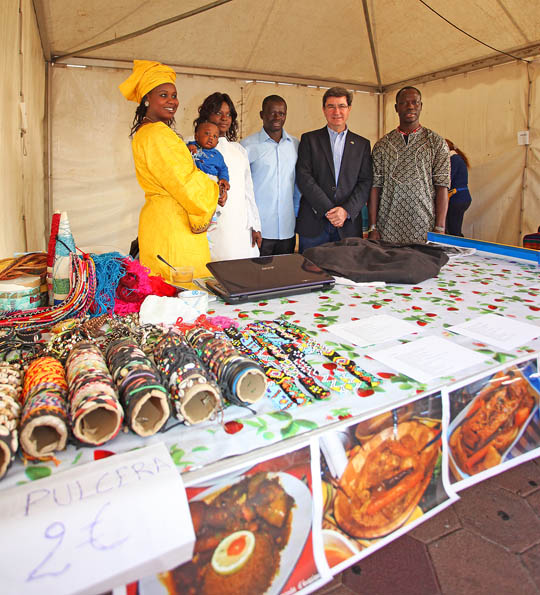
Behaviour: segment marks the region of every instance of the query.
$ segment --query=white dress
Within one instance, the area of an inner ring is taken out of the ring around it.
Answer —
[[[251,247],[252,238],[251,230],[260,231],[261,225],[258,211],[255,201],[249,162],[246,149],[236,142],[230,142],[224,137],[220,137],[216,148],[222,155],[229,171],[229,178],[230,188],[225,206],[217,208],[220,212],[215,229],[208,232],[208,238],[212,261],[256,257],[260,256],[258,246]]]

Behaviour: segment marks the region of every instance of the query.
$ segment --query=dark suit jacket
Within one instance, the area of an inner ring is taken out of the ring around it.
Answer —
[[[361,210],[368,200],[372,179],[372,169],[370,143],[367,139],[349,131],[347,133],[338,182],[336,189],[334,164],[328,131],[326,127],[303,134],[300,142],[296,167],[296,182],[302,195],[296,225],[296,232],[300,235],[312,237],[322,234],[326,220],[325,213],[336,206],[342,206],[348,213],[350,218],[346,220],[342,228],[337,228],[341,237],[362,237]]]

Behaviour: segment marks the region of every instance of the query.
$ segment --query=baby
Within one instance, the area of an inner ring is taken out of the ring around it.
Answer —
[[[186,144],[193,156],[196,166],[218,182],[219,189],[220,190],[218,204],[224,206],[227,196],[227,191],[230,189],[228,169],[220,152],[215,149],[219,139],[219,131],[217,125],[207,121],[198,124],[195,129],[195,141],[190,141]]]

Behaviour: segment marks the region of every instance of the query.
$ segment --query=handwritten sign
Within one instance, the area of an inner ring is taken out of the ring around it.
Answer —
[[[28,595],[48,593],[63,594],[99,593],[134,580],[147,574],[164,571],[191,559],[195,537],[182,480],[165,446],[159,443],[147,447],[76,467],[52,477],[0,492],[0,571],[2,592]]]

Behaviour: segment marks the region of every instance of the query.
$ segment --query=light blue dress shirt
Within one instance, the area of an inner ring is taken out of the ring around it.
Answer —
[[[347,128],[343,131],[339,133],[327,127],[329,133],[330,141],[333,157],[335,176],[336,188],[338,183],[340,168],[344,150],[345,142],[346,137],[348,129]]]
[[[250,165],[254,189],[255,199],[259,212],[262,229],[262,237],[266,239],[287,239],[293,237],[295,233],[295,222],[300,200],[300,194],[295,184],[295,167],[299,142],[296,138],[289,135],[283,129],[281,141],[277,144],[266,132],[264,128],[240,141],[247,151]]]

